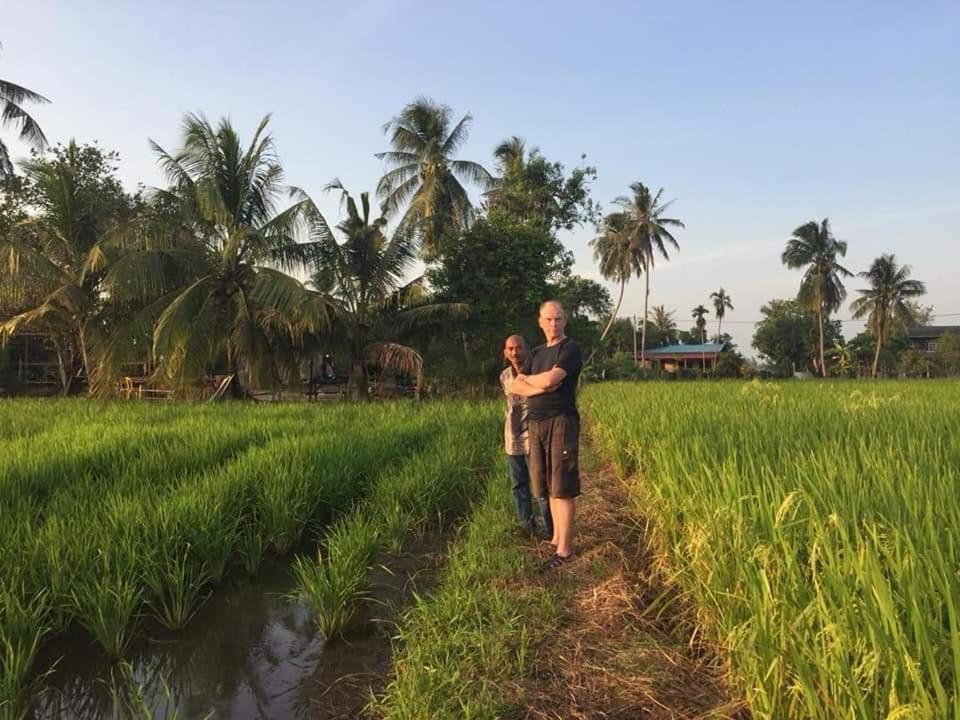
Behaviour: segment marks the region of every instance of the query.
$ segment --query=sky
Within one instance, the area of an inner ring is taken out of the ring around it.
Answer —
[[[801,273],[783,268],[779,256],[794,227],[829,216],[836,237],[849,243],[846,267],[861,272],[881,253],[895,253],[926,286],[939,324],[960,324],[960,298],[956,278],[960,247],[960,3],[955,1],[739,2],[442,2],[430,0],[355,0],[351,2],[206,2],[170,0],[161,3],[0,0],[0,77],[30,87],[53,102],[29,108],[52,141],[94,141],[121,154],[120,176],[129,187],[164,185],[147,139],[176,150],[182,116],[189,111],[231,118],[246,138],[267,112],[288,182],[307,189],[330,220],[337,218],[338,198],[321,190],[335,176],[355,194],[373,190],[385,167],[373,154],[388,149],[382,126],[413,98],[424,95],[473,117],[470,136],[459,156],[492,167],[492,148],[514,134],[570,168],[584,161],[598,169],[593,195],[606,209],[637,180],[663,191],[687,229],[679,231],[680,250],[651,274],[651,302],[674,310],[681,329],[691,326],[690,311],[722,286],[734,299],[723,325],[748,355],[754,322],[768,299],[795,296]],[[576,256],[576,272],[600,281],[589,245],[594,229],[584,228],[561,237]],[[642,314],[643,281],[628,284],[620,315]],[[863,281],[855,277],[846,283],[852,300]],[[27,150],[0,129],[18,157]],[[863,326],[850,321],[843,326],[849,338]],[[846,305],[837,317],[851,317]]]

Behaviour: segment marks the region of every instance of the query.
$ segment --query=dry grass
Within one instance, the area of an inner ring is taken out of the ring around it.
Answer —
[[[611,470],[592,468],[586,457],[584,479],[585,494],[578,503],[578,555],[558,571],[526,580],[532,584],[541,584],[557,595],[562,617],[556,618],[557,628],[538,647],[533,676],[513,684],[508,691],[519,710],[516,716],[536,720],[624,719],[651,718],[747,718],[740,702],[731,699],[722,662],[697,641],[691,614],[674,590],[664,585],[655,570],[657,564],[648,552],[642,528],[630,514],[627,495]],[[547,545],[531,550],[546,558]]]

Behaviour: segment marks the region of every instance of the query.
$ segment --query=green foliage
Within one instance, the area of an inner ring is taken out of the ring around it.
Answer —
[[[818,334],[816,314],[802,309],[799,302],[794,300],[775,300],[769,302],[760,309],[764,319],[755,327],[752,344],[763,360],[771,364],[775,372],[782,376],[788,376],[797,371],[808,370],[812,372],[815,368],[814,357]],[[839,323],[827,323],[824,328],[825,337],[831,345],[837,340],[842,338]]]
[[[486,190],[494,181],[489,172],[476,162],[454,159],[454,153],[466,142],[472,118],[468,113],[453,126],[452,109],[421,96],[403,108],[400,113],[383,127],[390,140],[392,151],[379,153],[375,156],[393,167],[379,181],[377,192],[387,216],[392,217],[403,212],[400,224],[402,230],[414,233],[421,239],[425,260],[439,259],[446,251],[445,241],[468,228],[474,217],[474,210],[463,183],[473,183]]]
[[[882,349],[898,325],[902,328],[913,324],[912,305],[906,304],[908,300],[924,294],[927,290],[922,282],[909,278],[911,270],[909,266],[899,266],[893,254],[885,254],[875,259],[869,270],[859,274],[870,282],[871,287],[859,291],[861,296],[852,303],[853,317],[858,318],[866,317],[868,329],[877,341],[872,373],[876,378]]]
[[[36,148],[43,149],[47,141],[38,123],[24,108],[27,103],[42,104],[50,101],[46,98],[33,91],[9,81],[0,79],[0,126],[5,127],[12,125],[18,132],[20,139],[31,144]],[[10,159],[7,145],[0,138],[0,180],[13,175],[14,170]]]
[[[960,335],[953,333],[945,333],[938,341],[935,356],[937,364],[941,371],[949,375],[955,375],[960,374]]]
[[[489,210],[499,212],[524,225],[531,225],[552,233],[562,230],[572,230],[579,226],[597,223],[600,209],[590,196],[590,183],[597,178],[596,168],[587,166],[576,168],[567,176],[561,163],[548,161],[536,147],[527,152],[525,142],[516,136],[499,144],[494,152],[500,176],[486,197]]]
[[[826,348],[831,344],[826,335],[825,323],[830,314],[838,309],[847,295],[841,278],[853,276],[851,272],[839,263],[839,259],[846,255],[848,243],[835,239],[830,228],[829,220],[825,218],[821,223],[810,221],[795,229],[782,254],[782,262],[789,268],[805,268],[797,298],[801,308],[814,314],[816,318],[819,353],[816,364],[821,374],[827,375],[825,356]]]
[[[371,701],[371,710],[387,720],[490,719],[512,716],[504,698],[496,689],[499,683],[518,680],[534,671],[532,652],[535,642],[534,633],[548,634],[558,611],[546,590],[521,591],[505,586],[502,579],[523,570],[524,560],[514,536],[509,494],[503,491],[502,478],[495,472],[486,475],[483,500],[478,504],[453,545],[439,587],[436,593],[420,598],[401,624],[394,659],[395,675],[382,697]],[[495,468],[499,466],[500,451],[489,459]]]
[[[139,618],[148,612],[170,628],[182,627],[233,564],[255,568],[267,550],[288,551],[309,526],[344,511],[369,490],[369,478],[423,447],[426,438],[448,437],[439,431],[451,418],[444,404],[341,405],[326,407],[207,405],[201,406],[12,401],[0,414],[0,505],[8,514],[0,525],[0,703],[20,703],[39,643],[73,624],[81,626],[110,654],[121,657],[133,638]],[[422,465],[410,466],[406,509],[415,509],[414,498],[426,498],[434,509],[455,507],[457,496],[468,498],[472,472],[449,473],[449,467],[473,467],[474,450],[498,442],[494,407],[477,413],[462,405],[456,438],[449,438],[454,458],[436,451],[434,473],[424,474]]]
[[[491,212],[489,217],[478,220],[468,231],[451,240],[446,253],[428,273],[429,281],[442,299],[462,301],[470,307],[469,333],[472,345],[498,355],[504,338],[511,333],[522,333],[531,344],[536,344],[539,337],[536,321],[539,304],[549,297],[554,283],[559,283],[567,276],[573,263],[572,256],[555,237],[544,229],[519,223],[501,212]]]

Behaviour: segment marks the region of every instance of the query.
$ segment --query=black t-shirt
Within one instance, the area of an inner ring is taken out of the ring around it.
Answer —
[[[541,345],[533,349],[524,367],[525,374],[534,375],[559,367],[566,371],[566,376],[557,389],[552,392],[534,396],[528,398],[529,419],[542,420],[561,415],[578,415],[576,404],[576,388],[582,365],[582,358],[580,349],[576,342],[565,337],[561,342],[553,346]]]

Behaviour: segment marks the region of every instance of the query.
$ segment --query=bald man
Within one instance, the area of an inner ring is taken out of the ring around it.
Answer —
[[[540,306],[538,322],[547,342],[533,350],[524,367],[525,372],[516,374],[511,392],[528,398],[530,474],[534,492],[547,490],[554,526],[553,543],[557,550],[541,569],[550,570],[560,568],[573,554],[575,498],[580,495],[579,459],[579,415],[576,403],[576,386],[582,366],[582,358],[579,346],[565,335],[566,317],[562,305],[556,301],[547,301]]]
[[[522,372],[527,356],[527,347],[522,335],[511,335],[504,343],[503,354],[508,364],[500,376],[500,383],[506,398],[505,428],[504,432],[505,448],[517,515],[523,529],[532,536],[536,536],[536,526],[531,495],[528,455],[529,451],[528,434],[528,411],[526,398],[513,394],[512,389],[515,376]],[[543,521],[545,537],[553,537],[553,529],[548,500],[544,492],[537,496]]]

